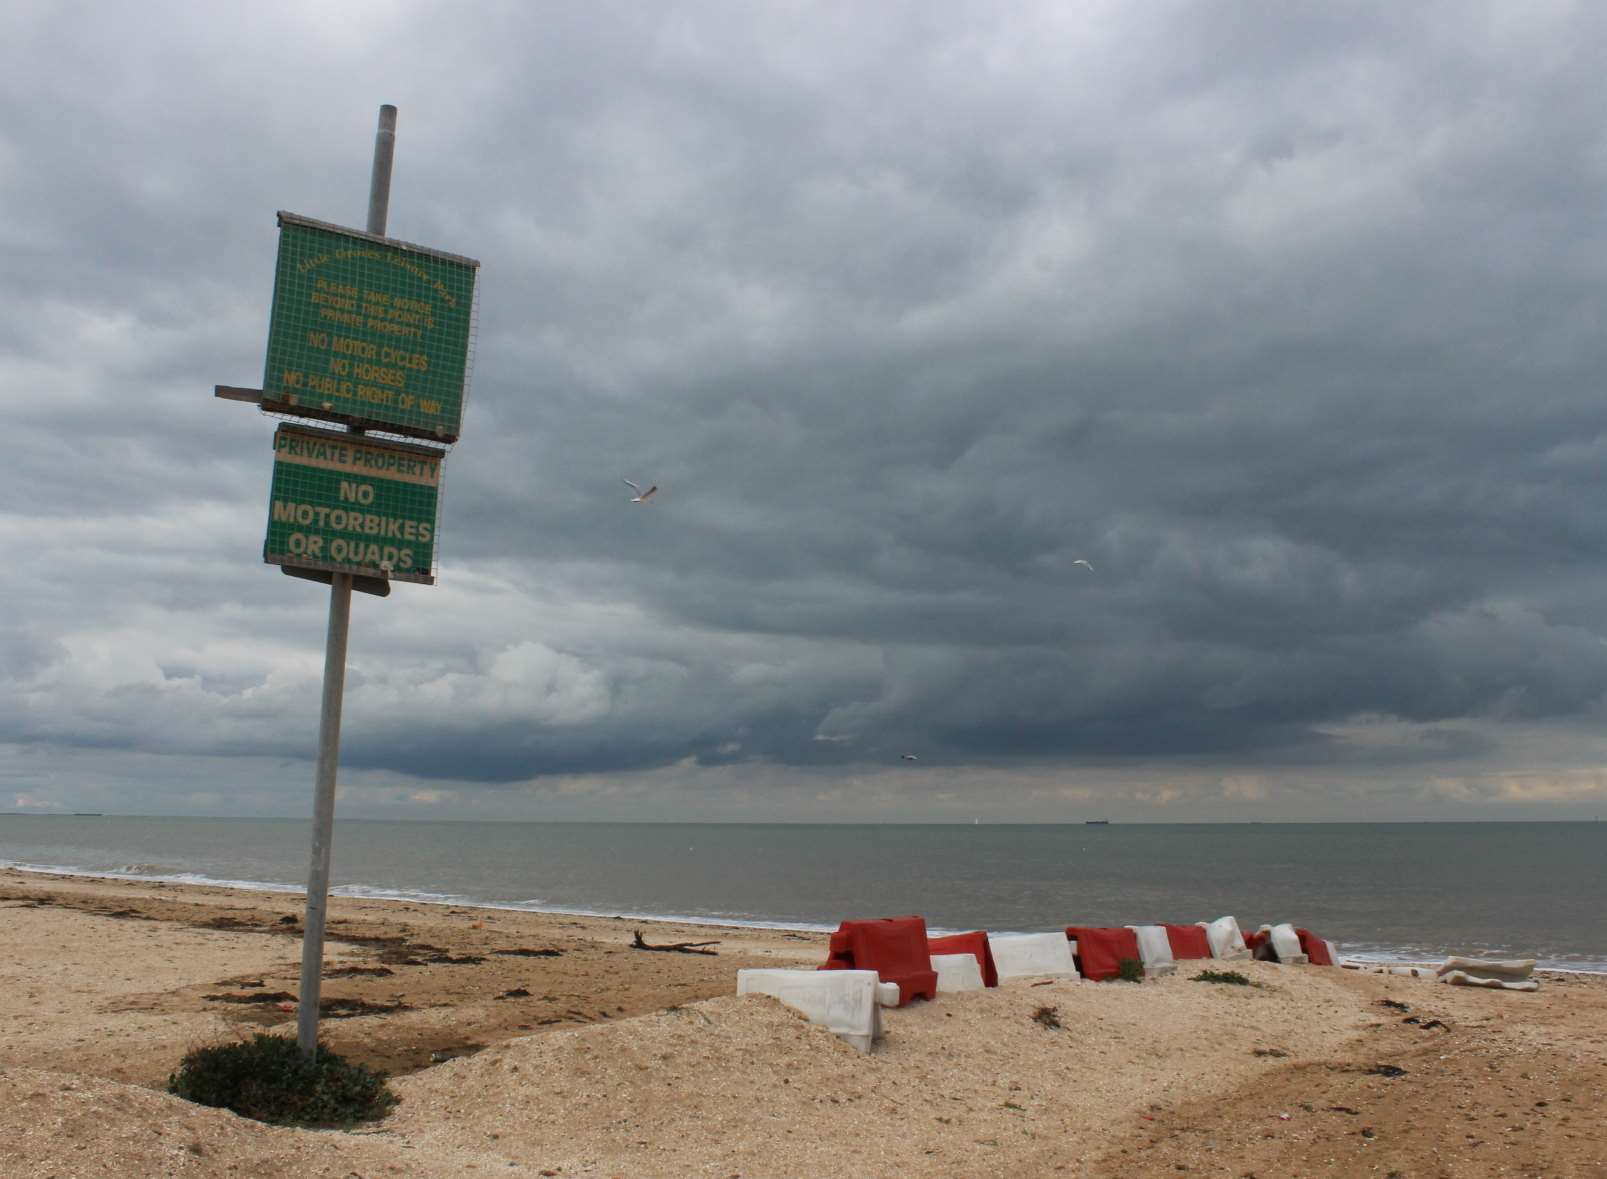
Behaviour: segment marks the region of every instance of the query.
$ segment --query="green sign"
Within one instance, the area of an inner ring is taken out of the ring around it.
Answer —
[[[431,584],[442,458],[440,450],[308,427],[281,424],[274,437],[275,460],[264,558],[267,563]]]
[[[263,389],[265,406],[386,431],[452,442],[459,437],[471,335],[476,261],[279,212],[280,238]]]

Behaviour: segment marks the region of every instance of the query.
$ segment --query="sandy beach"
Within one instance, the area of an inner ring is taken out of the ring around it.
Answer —
[[[334,898],[326,960],[324,1038],[337,1052],[390,1073],[401,1104],[387,1120],[350,1133],[273,1128],[172,1098],[163,1086],[187,1049],[268,1029],[293,1036],[299,972],[301,898],[288,894],[0,872],[0,926],[8,952],[0,962],[0,1176],[454,1176],[487,1173],[557,1176],[1177,1176],[1607,1176],[1607,978],[1546,974],[1537,994],[1491,992],[1346,970],[1235,963],[1259,985],[1227,988],[1192,981],[1193,969],[1142,984],[1020,983],[886,1012],[887,1037],[866,1057],[767,998],[735,999],[735,970],[745,966],[813,966],[825,957],[823,935]],[[714,941],[711,955],[633,949],[637,929],[649,944]]]

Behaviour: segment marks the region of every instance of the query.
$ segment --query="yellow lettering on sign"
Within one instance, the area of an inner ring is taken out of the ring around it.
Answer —
[[[321,435],[291,430],[282,430],[275,435],[276,460],[334,471],[361,478],[377,477],[428,486],[438,486],[441,462],[435,456],[406,450],[339,441]],[[374,394],[391,397],[391,390],[373,389]]]
[[[338,353],[354,356],[363,359],[372,360],[377,358],[377,347],[369,342],[342,336],[334,336],[333,341],[333,350]]]

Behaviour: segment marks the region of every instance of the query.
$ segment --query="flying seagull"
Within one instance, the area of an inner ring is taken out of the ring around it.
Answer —
[[[918,761],[919,759],[917,755],[906,753],[901,755],[901,760],[914,761]]]
[[[1093,572],[1093,566],[1087,560],[1081,559],[1075,559],[1070,563],[1073,565],[1080,565],[1085,567],[1091,572]]]
[[[630,502],[644,505],[657,490],[656,484],[648,488],[645,492],[635,483],[627,479],[621,480],[637,493]]]

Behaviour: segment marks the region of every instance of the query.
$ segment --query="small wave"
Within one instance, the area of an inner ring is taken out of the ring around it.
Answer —
[[[769,929],[800,932],[831,932],[837,925],[795,921],[769,920],[749,915],[666,913],[655,913],[624,908],[599,909],[541,905],[529,903],[485,902],[465,902],[480,908],[522,911],[544,914],[649,922],[663,924],[681,924],[744,929]]]
[[[461,895],[420,890],[411,890],[360,884],[345,884],[330,887],[331,895],[357,899],[367,899],[393,901],[406,901],[425,904],[470,906],[475,907],[491,907]]]
[[[115,869],[94,869],[77,866],[45,865],[11,861],[0,861],[0,867],[32,874],[59,876],[75,876],[96,879],[132,880],[282,893],[305,893],[305,887],[281,882],[221,878],[193,872],[150,870],[132,870],[148,866],[138,865]]]
[[[664,924],[686,924],[730,928],[748,928],[808,932],[828,932],[836,926],[814,923],[770,920],[742,914],[718,914],[654,913],[625,908],[600,909],[549,905],[540,898],[517,901],[493,901],[462,894],[450,894],[357,884],[332,887],[331,894],[357,899],[366,899],[540,914],[626,920]]]

